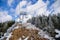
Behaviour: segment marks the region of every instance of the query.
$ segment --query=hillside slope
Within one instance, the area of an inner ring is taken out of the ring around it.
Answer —
[[[52,40],[54,39],[48,35],[50,34],[47,34],[47,32],[44,32],[44,31],[40,29],[35,27],[35,26],[30,23],[20,24],[21,23],[17,23],[13,26],[16,26],[14,28],[6,33],[5,34],[3,39],[1,40],[49,40],[47,39]],[[12,27],[11,26],[11,28],[12,28]],[[10,28],[9,27],[9,29],[10,29]]]

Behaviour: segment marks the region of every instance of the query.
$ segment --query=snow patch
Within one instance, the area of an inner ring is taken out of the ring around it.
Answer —
[[[55,32],[58,33],[55,37],[58,38],[60,37],[60,30],[56,29],[55,28]]]
[[[9,36],[8,35],[6,40],[10,40],[9,39],[12,35],[12,33],[10,33]]]

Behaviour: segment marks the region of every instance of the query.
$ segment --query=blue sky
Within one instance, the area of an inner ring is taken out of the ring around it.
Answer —
[[[12,1],[10,0],[11,1],[9,6],[8,2],[9,0],[0,0],[0,12],[3,11],[1,12],[6,11],[8,11],[8,15],[12,16],[12,19],[15,19],[19,16],[15,17],[14,13],[15,15],[15,11],[11,11],[11,10],[15,10],[17,6],[21,1],[22,3],[22,0],[14,0]],[[45,3],[47,3],[47,1],[49,2],[47,5],[47,11],[48,9],[50,12],[51,8],[51,7],[56,1],[57,0],[41,0]],[[33,5],[37,3],[39,1],[37,0],[27,0],[27,3],[31,2],[31,5]],[[21,8],[25,8],[27,6],[25,5]]]
[[[23,0],[13,0],[12,5],[10,7],[7,2],[9,1],[7,0],[0,0],[0,8],[2,7],[2,9],[1,8],[0,10],[8,10],[11,8],[15,9],[18,3],[22,1]],[[50,2],[47,7],[49,8],[56,0],[48,0]],[[32,3],[32,5],[36,3],[38,0],[27,0],[27,1]],[[42,1],[46,3],[47,0],[42,0]]]

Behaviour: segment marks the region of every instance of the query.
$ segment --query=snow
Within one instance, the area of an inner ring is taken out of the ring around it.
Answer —
[[[43,38],[46,38],[50,40],[54,40],[54,38],[50,36],[49,37],[49,33],[48,35],[45,31],[41,30],[40,31],[38,34]]]
[[[28,40],[29,37],[27,37],[23,40]]]
[[[9,39],[12,35],[11,34],[13,33],[10,33],[9,36],[8,35],[6,40],[10,40]]]
[[[22,40],[20,37],[18,40]]]
[[[48,40],[53,40],[53,37],[51,37],[46,34],[45,33],[44,38],[50,39]]]
[[[20,21],[20,20],[19,18],[14,21],[18,22]]]
[[[20,27],[18,26],[17,26],[13,29],[18,29]]]
[[[5,40],[9,40],[9,39],[12,35],[11,36],[12,33],[13,32],[9,33],[5,33],[4,35],[1,39],[0,37],[0,40],[2,40],[6,37],[8,38]]]
[[[28,22],[26,21],[32,18],[32,16],[27,14],[28,15],[19,15],[21,16],[14,21],[18,22],[22,21],[20,22],[25,23]]]
[[[55,28],[55,32],[58,33],[55,37],[58,38],[60,37],[60,30],[56,29]]]
[[[26,29],[31,29],[40,31],[38,33],[42,38],[46,38],[50,40],[53,40],[53,38],[48,35],[50,34],[48,34],[44,31],[40,29],[35,27],[35,25],[33,25],[30,23],[26,23],[22,25],[22,27],[26,27]],[[11,36],[12,32],[11,30],[13,30],[19,28],[21,26],[16,26],[16,22],[14,25],[11,25],[13,26],[8,29],[10,30],[6,30],[8,31],[3,35],[5,36],[1,38],[7,37],[7,39],[5,40],[9,40],[9,39],[12,35]],[[28,40],[29,37],[27,37],[25,38],[25,36],[21,36],[24,38],[26,39],[23,40]],[[60,34],[59,31],[60,33],[60,31],[55,30],[59,33],[59,36]],[[20,37],[19,40],[22,40]]]
[[[25,36],[21,36],[24,38],[25,38]]]
[[[39,28],[35,27],[36,26],[31,24],[31,23],[24,23],[26,24],[22,24],[27,28],[25,29],[31,29],[36,30],[34,29],[39,30],[40,30]]]
[[[29,37],[27,37],[23,40],[28,40]],[[22,38],[17,39],[20,40],[22,40]]]

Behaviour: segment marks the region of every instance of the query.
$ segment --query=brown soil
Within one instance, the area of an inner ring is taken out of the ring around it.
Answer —
[[[8,39],[11,40],[19,40],[17,39],[22,38],[22,40],[23,40],[27,37],[29,37],[28,40],[31,40],[33,37],[33,40],[46,40],[48,39],[42,38],[38,35],[38,30],[36,30],[30,29],[32,30],[28,29],[27,29],[23,27],[24,28],[19,28],[14,30],[13,32],[12,30],[12,36]],[[24,37],[23,38],[23,36],[24,36]]]

